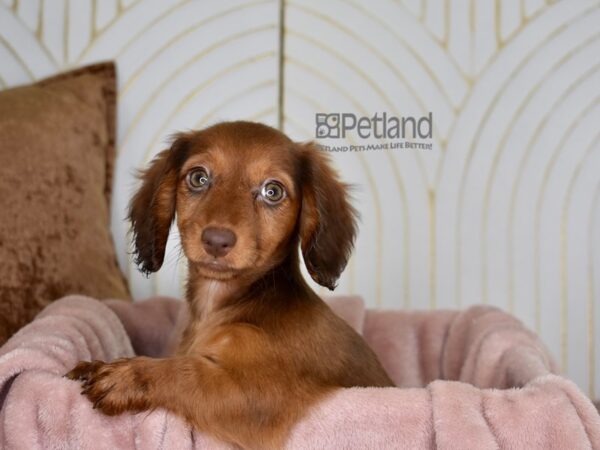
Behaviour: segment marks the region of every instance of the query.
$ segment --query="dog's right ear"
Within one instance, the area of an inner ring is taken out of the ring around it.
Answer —
[[[175,217],[176,205],[176,195],[179,170],[188,155],[192,136],[184,132],[176,135],[171,148],[160,152],[152,161],[148,169],[140,172],[139,177],[142,181],[142,185],[131,200],[128,217],[131,221],[134,245],[135,262],[141,272],[147,275],[152,272],[158,271],[163,263],[168,236],[171,225]]]
[[[349,186],[341,182],[328,157],[322,153],[314,143],[299,145],[299,153],[302,159],[302,169],[304,180],[302,190],[302,202],[300,218],[300,227],[301,249],[308,272],[315,282],[331,290],[335,289],[337,281],[348,261],[353,245],[356,234],[356,221],[358,214],[351,204],[349,196]]]

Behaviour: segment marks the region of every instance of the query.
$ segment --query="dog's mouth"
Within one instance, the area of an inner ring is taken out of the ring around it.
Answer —
[[[217,272],[233,272],[237,270],[224,262],[217,259],[215,259],[208,262],[201,262],[200,264],[206,268],[213,270]]]
[[[234,277],[243,271],[239,269],[231,266],[225,262],[221,260],[217,259],[213,259],[208,261],[197,261],[195,264],[201,271],[208,275],[217,279],[230,278]]]
[[[200,251],[194,246],[187,251],[184,243],[184,251],[189,264],[193,267],[195,271],[204,278],[219,280],[228,280],[240,277],[245,277],[253,273],[256,268],[256,260],[245,260],[242,258],[232,258],[231,255],[223,256],[214,256]]]

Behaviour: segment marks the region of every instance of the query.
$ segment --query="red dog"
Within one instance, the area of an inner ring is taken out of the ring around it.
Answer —
[[[187,297],[190,318],[175,356],[162,359],[138,357],[110,362],[81,362],[67,376],[83,381],[83,393],[103,412],[111,415],[162,407],[184,417],[196,428],[244,448],[282,448],[291,426],[316,402],[335,389],[354,386],[390,386],[394,385],[372,352],[357,333],[341,319],[308,287],[299,270],[299,243],[308,272],[317,283],[332,289],[345,266],[355,238],[355,212],[348,202],[347,190],[330,166],[327,158],[311,144],[296,144],[280,132],[264,125],[244,121],[216,125],[202,131],[179,134],[170,149],[159,154],[141,177],[143,184],[131,202],[130,213],[135,239],[137,262],[144,273],[155,272],[162,266],[169,229],[176,215],[183,247],[189,266]]]

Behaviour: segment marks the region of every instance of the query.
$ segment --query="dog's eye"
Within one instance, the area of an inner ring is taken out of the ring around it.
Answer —
[[[271,203],[278,203],[283,199],[285,195],[285,191],[283,187],[280,183],[273,181],[269,181],[263,185],[261,192],[262,197]]]
[[[207,187],[209,183],[209,176],[207,172],[204,168],[197,168],[190,171],[187,176],[187,183],[190,188],[191,189],[196,191],[201,190]]]

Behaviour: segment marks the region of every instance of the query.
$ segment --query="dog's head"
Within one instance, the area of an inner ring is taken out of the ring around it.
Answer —
[[[355,213],[348,200],[347,186],[340,182],[327,157],[315,148],[314,144],[297,144],[275,129],[261,124],[246,122],[227,122],[200,131],[177,134],[171,148],[160,153],[141,175],[142,185],[132,199],[129,215],[133,228],[136,262],[144,273],[156,272],[162,265],[170,227],[176,215],[184,254],[202,277],[227,281],[239,276],[259,276],[282,262],[300,241],[305,263],[310,274],[317,283],[332,289],[345,266],[352,248],[356,230]]]

